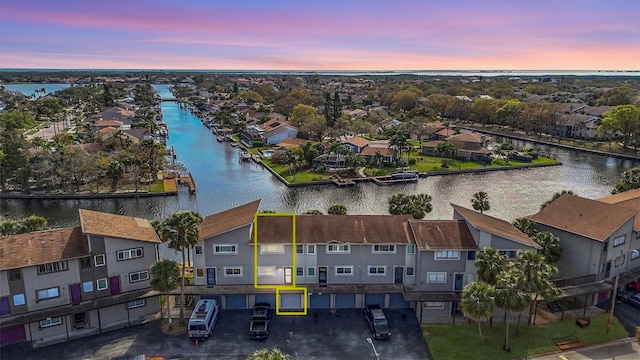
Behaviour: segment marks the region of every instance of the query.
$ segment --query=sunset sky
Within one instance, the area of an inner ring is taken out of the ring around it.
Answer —
[[[640,70],[640,0],[443,0],[392,1],[374,0],[357,1],[213,0],[102,0],[3,0],[0,7],[0,68],[193,69],[300,70],[407,70],[428,69],[475,70],[480,69],[527,70]]]

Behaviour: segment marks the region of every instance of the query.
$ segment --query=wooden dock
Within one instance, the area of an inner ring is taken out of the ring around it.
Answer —
[[[164,192],[167,193],[173,194],[177,194],[178,190],[177,180],[174,178],[164,178],[163,180]]]
[[[407,183],[411,183],[418,182],[418,177],[412,178],[397,178],[395,179],[390,176],[380,176],[378,177],[373,177],[372,180],[375,184],[383,186],[386,185],[400,184]]]
[[[176,177],[178,181],[186,183],[188,185],[190,194],[195,194],[196,192],[196,185],[191,173],[190,172],[186,174],[180,174],[180,177]]]
[[[196,191],[196,185],[192,175],[190,172],[186,173],[182,173],[172,172],[163,171],[163,183],[165,192],[170,193],[178,193],[178,184],[183,183],[187,184],[189,188],[189,192],[194,195]]]
[[[357,184],[351,179],[335,179],[335,178],[331,180],[337,187],[344,187],[353,186]]]

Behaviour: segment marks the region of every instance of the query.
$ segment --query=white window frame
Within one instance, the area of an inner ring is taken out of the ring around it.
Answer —
[[[144,299],[136,299],[138,300],[129,301],[127,304],[127,309],[131,309],[135,308],[142,307],[146,306],[146,300]]]
[[[367,267],[367,275],[370,276],[386,276],[386,266],[384,265],[376,265],[372,266],[370,265],[368,266]],[[374,270],[374,272],[371,271]]]
[[[407,266],[405,269],[405,275],[407,276],[414,277],[415,275],[415,268],[412,266]],[[411,269],[411,274],[409,274],[409,269]]]
[[[213,247],[213,254],[216,255],[234,255],[238,254],[238,245],[236,244],[214,244]],[[228,250],[225,248],[229,248]]]
[[[372,245],[372,254],[395,254],[396,252],[396,245],[394,244],[374,244],[376,245]],[[384,249],[386,246],[386,250]]]
[[[99,254],[94,256],[94,263],[95,267],[101,267],[106,265],[106,261],[105,254]]]
[[[60,291],[59,287],[51,287],[53,288],[48,288],[44,289],[36,290],[36,297],[37,301],[41,301],[60,297]],[[40,295],[46,295],[44,296],[40,297],[42,296]],[[45,293],[42,292],[47,292]]]
[[[618,236],[613,239],[613,247],[616,247],[622,245],[626,243],[626,234],[624,235]]]
[[[144,270],[142,271],[141,271],[129,273],[129,282],[132,283],[148,280],[149,280],[149,274],[148,270]],[[137,275],[138,279],[136,280],[135,280],[132,278],[136,275]],[[144,273],[144,277],[143,275]]]
[[[107,278],[103,278],[101,279],[97,279],[96,282],[96,289],[99,291],[107,290],[109,286],[108,285],[108,280]],[[104,282],[104,287],[101,287],[100,284],[102,282]]]
[[[241,266],[226,266],[224,267],[223,268],[223,277],[242,277],[243,275],[243,267]],[[239,270],[239,274],[235,274],[236,270]],[[226,273],[229,269],[231,272],[231,274]]]
[[[296,254],[304,254],[304,245],[302,244],[296,244]]]
[[[329,254],[349,254],[350,252],[350,244],[327,244],[326,247],[326,253]]]
[[[197,255],[204,255],[203,246],[201,245],[196,245],[194,248],[194,254]]]
[[[316,268],[314,267],[307,267],[307,277],[315,277],[316,272]]]
[[[25,296],[24,294],[15,294],[17,295],[13,295],[13,303],[15,307],[19,306],[23,306],[26,305],[26,301]]]
[[[38,265],[38,275],[46,274],[68,270],[68,266],[67,261],[55,261],[57,262],[52,262],[44,264]]]
[[[283,254],[285,253],[285,249],[284,244],[262,244],[264,245],[260,245],[260,254]]]
[[[195,271],[195,277],[198,278],[203,278],[205,277],[205,273],[204,268],[196,268]],[[198,273],[199,269],[201,272],[201,273],[199,276]]]
[[[424,302],[425,306],[423,306],[427,309],[443,309],[444,307],[444,302]]]
[[[632,249],[630,252],[630,260],[634,260],[640,258],[640,249]]]
[[[409,244],[407,245],[406,246],[406,254],[415,254],[415,244]]]
[[[304,267],[296,267],[296,276],[299,277],[304,277]]]
[[[93,281],[86,281],[88,282],[83,282],[82,285],[83,291],[84,293],[88,293],[93,292]],[[90,287],[89,288],[89,289],[86,288]]]
[[[39,327],[42,328],[43,328],[60,325],[62,324],[62,318],[60,317],[51,317],[40,321],[39,323]]]
[[[460,251],[454,250],[442,250],[438,251],[434,251],[434,260],[459,260],[460,258]]]
[[[142,247],[136,247],[138,248],[134,248],[122,250],[117,251],[116,254],[117,261],[124,261],[131,260],[144,257],[144,252]]]
[[[335,276],[353,276],[354,274],[354,266],[350,265],[336,265],[334,270]],[[339,273],[339,269],[342,269],[343,271],[342,273]],[[348,273],[345,273],[344,270],[348,270],[347,269],[349,270]]]
[[[443,284],[447,282],[447,273],[445,272],[427,272],[427,283],[438,283]],[[441,278],[444,280],[439,280]]]
[[[314,244],[310,244],[308,245],[307,246],[307,254],[315,254],[316,252],[316,246]]]
[[[277,273],[276,268],[275,266],[258,266],[258,276],[267,276],[271,277],[276,276]]]

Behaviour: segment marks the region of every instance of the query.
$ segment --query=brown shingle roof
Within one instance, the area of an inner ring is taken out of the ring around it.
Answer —
[[[89,255],[88,242],[80,227],[67,228],[43,231],[0,237],[0,270],[5,270],[37,265],[52,262],[71,259]]]
[[[636,212],[640,212],[640,189],[635,189],[621,193],[619,193],[598,199],[596,200],[611,204],[619,204],[626,207],[634,209]],[[636,216],[634,222],[634,231],[640,232],[640,216]]]
[[[409,220],[409,225],[417,245],[420,250],[446,249],[476,249],[478,248],[473,238],[465,221],[463,220]]]
[[[405,244],[414,243],[413,238],[408,226],[409,215],[305,215],[296,215],[296,242],[301,243],[327,243],[334,241],[349,243],[371,243],[375,244],[382,243]],[[292,239],[292,217],[272,216],[258,216],[258,243],[290,243]]]
[[[525,234],[519,230],[509,222],[459,206],[460,205],[450,204],[454,209],[454,211],[458,213],[474,227],[519,243],[539,249],[541,247]]]
[[[160,240],[154,230],[149,221],[145,219],[88,210],[80,208],[79,213],[82,230],[84,234],[107,236],[126,239],[160,243]]]
[[[369,141],[365,139],[359,137],[353,136],[355,137],[350,137],[342,136],[341,139],[342,143],[348,143],[357,146],[361,148],[364,147],[369,144]]]
[[[235,229],[239,227],[253,222],[254,217],[257,212],[261,200],[255,200],[255,201],[205,217],[200,226],[200,238],[203,239],[207,238]]]
[[[617,204],[610,204],[601,201],[584,198],[577,196],[568,194],[564,194],[541,210],[537,213],[528,217],[535,222],[600,241],[604,241],[614,232],[635,215],[638,211],[623,205]]]

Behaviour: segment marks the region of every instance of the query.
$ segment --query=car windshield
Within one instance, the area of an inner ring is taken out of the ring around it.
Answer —
[[[386,319],[375,319],[374,322],[375,325],[387,325],[387,323]]]

